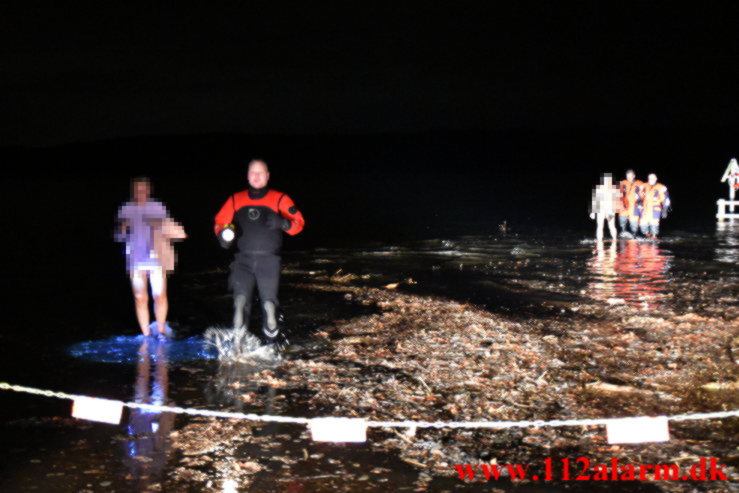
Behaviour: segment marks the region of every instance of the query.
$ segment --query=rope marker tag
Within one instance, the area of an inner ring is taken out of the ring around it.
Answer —
[[[113,424],[120,424],[123,410],[123,402],[97,398],[83,397],[78,397],[73,400],[72,417],[76,418]]]
[[[669,441],[669,430],[668,419],[664,416],[658,417],[647,417],[617,418],[609,420],[606,424],[607,438],[609,444],[631,444],[651,442],[665,442]]]
[[[367,423],[365,419],[353,418],[337,418],[329,417],[327,418],[315,418],[310,420],[309,427],[311,432],[312,440],[320,442],[351,442],[358,443],[366,441],[366,437]]]

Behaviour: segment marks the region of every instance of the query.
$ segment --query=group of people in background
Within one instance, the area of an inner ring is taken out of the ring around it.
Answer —
[[[613,182],[612,174],[607,173],[602,176],[601,183],[593,189],[590,211],[590,218],[596,220],[596,237],[598,241],[602,241],[604,237],[604,227],[607,223],[612,238],[616,239],[618,235],[615,222],[617,215],[621,231],[620,238],[635,238],[640,234],[647,238],[656,239],[659,234],[661,220],[666,218],[671,209],[671,200],[666,186],[658,182],[656,174],[652,173],[648,175],[647,182],[637,181],[635,171],[629,168],[626,172],[626,176],[617,187]]]

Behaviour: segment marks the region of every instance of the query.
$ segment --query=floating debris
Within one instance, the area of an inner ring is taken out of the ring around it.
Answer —
[[[251,409],[296,415],[360,417],[375,420],[518,420],[663,415],[739,407],[739,395],[733,386],[739,371],[727,354],[726,344],[739,334],[738,319],[665,307],[645,314],[639,306],[586,298],[552,305],[566,310],[555,315],[503,314],[461,301],[365,286],[311,279],[311,283],[296,285],[297,289],[338,294],[348,303],[375,306],[380,312],[327,324],[314,332],[314,338],[322,342],[321,351],[298,354],[283,360],[279,366],[253,373],[240,386],[269,390],[243,392],[243,400]],[[679,453],[726,458],[728,476],[737,479],[736,468],[729,458],[736,446],[736,422],[730,421],[676,423],[680,431],[669,443],[641,445],[638,457],[606,442],[604,430],[594,427],[579,429],[440,430],[418,429],[372,432],[367,446],[416,470],[419,488],[455,477],[451,464],[512,463],[537,463],[548,457],[587,457],[594,462],[607,461],[617,454],[621,462],[667,463]],[[304,430],[295,426],[292,433],[279,440],[279,450],[296,452],[279,460],[291,464],[288,469],[268,469],[258,456],[234,456],[238,461],[255,462],[263,468],[250,475],[248,484],[256,485],[263,474],[270,474],[270,485],[285,480],[303,467],[325,467],[320,474],[305,477],[323,481],[317,489],[363,484],[368,470],[344,471],[334,483],[333,468],[345,466],[339,445],[314,458]],[[186,441],[207,440],[208,433],[219,450],[250,450],[275,438],[255,436],[255,425],[244,423],[219,423],[213,436],[214,420],[204,420],[187,426]],[[544,289],[541,284],[520,282],[521,291]],[[664,491],[686,491],[680,483],[665,485]],[[719,288],[706,281],[705,293]],[[383,478],[373,474],[373,485],[378,486]],[[735,315],[738,307],[727,308]]]

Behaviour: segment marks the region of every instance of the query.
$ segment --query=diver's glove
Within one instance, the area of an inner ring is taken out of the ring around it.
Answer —
[[[290,221],[286,219],[275,213],[272,213],[267,215],[265,222],[266,228],[273,230],[278,230],[286,231],[290,229],[291,225]]]
[[[231,245],[235,237],[235,233],[233,225],[228,224],[218,234],[217,236],[220,246],[225,249],[228,249]]]
[[[665,219],[671,211],[671,206],[668,205],[668,206],[662,208],[661,214],[660,215],[661,219]]]

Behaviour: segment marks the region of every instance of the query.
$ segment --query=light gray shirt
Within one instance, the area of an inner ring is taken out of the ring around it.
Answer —
[[[130,200],[122,205],[118,213],[118,222],[127,221],[129,225],[127,232],[117,237],[118,241],[125,241],[126,249],[127,266],[128,270],[136,270],[141,268],[154,267],[158,265],[158,260],[153,248],[151,221],[160,221],[168,217],[168,212],[162,203],[154,200],[149,200],[145,205],[138,205]]]

